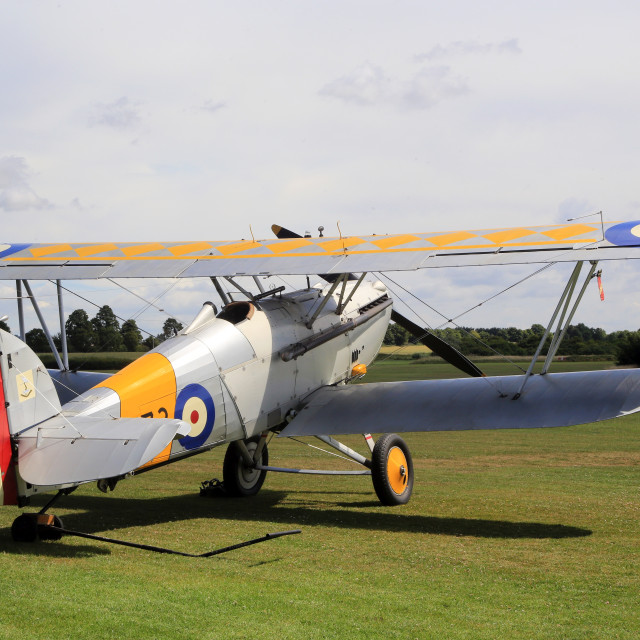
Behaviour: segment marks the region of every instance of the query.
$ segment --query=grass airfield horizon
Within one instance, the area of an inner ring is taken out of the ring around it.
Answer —
[[[167,556],[70,537],[57,542],[12,543],[10,524],[21,511],[37,511],[47,500],[41,495],[28,509],[0,508],[0,562],[3,568],[3,606],[0,610],[0,638],[335,638],[637,638],[640,631],[640,536],[639,517],[640,419],[634,415],[613,421],[556,429],[404,434],[414,458],[415,484],[411,502],[398,508],[380,506],[368,477],[316,477],[270,473],[259,495],[249,499],[202,498],[197,493],[201,481],[220,476],[224,447],[119,483],[114,493],[104,496],[92,485],[83,486],[52,509],[70,529],[196,553],[200,553],[276,531],[300,528],[302,533],[206,559]],[[348,469],[348,463],[317,452],[292,440],[271,440],[270,461],[272,465]],[[449,376],[446,365],[386,362],[372,368],[367,380]],[[347,437],[344,442],[364,452],[362,437]]]

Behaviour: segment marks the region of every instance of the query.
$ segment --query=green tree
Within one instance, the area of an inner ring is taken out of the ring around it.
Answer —
[[[153,349],[162,341],[157,338],[159,337],[152,335],[148,335],[142,342],[143,347],[145,347],[149,349]]]
[[[96,335],[96,348],[101,351],[124,351],[125,347],[123,337],[120,332],[120,326],[116,316],[109,305],[105,305],[100,308],[91,322]]]
[[[631,332],[627,335],[625,340],[619,345],[617,353],[617,364],[622,365],[631,365],[640,366],[640,331],[635,332]]]
[[[25,334],[25,339],[26,343],[34,352],[38,353],[49,352],[50,348],[47,338],[43,330],[39,328],[33,328]]]
[[[96,338],[95,331],[86,311],[82,309],[77,309],[70,314],[65,324],[69,351],[83,353],[93,351],[95,346]]]
[[[183,329],[183,325],[179,321],[174,318],[169,318],[164,322],[162,334],[160,334],[164,340],[168,339],[177,335]]]
[[[129,319],[124,322],[121,329],[121,333],[126,350],[131,352],[140,350],[142,347],[142,336],[135,320]]]
[[[164,323],[162,332],[155,336],[150,336],[144,340],[142,344],[152,349],[159,344],[168,339],[177,336],[184,326],[179,321],[174,318],[168,318]]]
[[[388,345],[402,346],[408,343],[410,335],[403,327],[395,323],[390,323],[387,329],[387,331],[383,340],[383,344]]]

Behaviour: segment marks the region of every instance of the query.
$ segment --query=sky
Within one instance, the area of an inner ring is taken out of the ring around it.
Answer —
[[[222,240],[269,237],[272,222],[299,231],[336,235],[338,222],[344,235],[439,231],[550,224],[603,211],[605,221],[640,219],[638,176],[640,92],[639,4],[631,1],[584,2],[356,1],[219,2],[215,0],[165,1],[2,1],[0,16],[0,243],[24,242]],[[217,300],[209,281],[172,282],[122,282],[133,294],[112,283],[68,283],[68,287],[155,332],[169,314],[188,323],[206,299]],[[449,318],[459,314],[537,270],[532,266],[435,270],[390,276]],[[572,267],[556,266],[459,319],[466,326],[527,326],[547,323]],[[593,284],[573,321],[612,330],[640,328],[638,269],[633,263],[602,263],[606,301],[601,303]],[[0,311],[16,329],[15,288],[0,284]],[[54,287],[46,283],[35,288],[49,322],[55,318]],[[423,306],[420,317],[434,327],[443,319]],[[67,294],[67,311],[83,305],[92,316],[96,309]],[[154,308],[145,303],[170,288]],[[31,312],[26,325],[37,326]]]

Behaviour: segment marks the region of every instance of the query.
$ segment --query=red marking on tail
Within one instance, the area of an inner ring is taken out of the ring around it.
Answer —
[[[17,487],[13,457],[5,399],[1,370],[0,371],[0,471],[1,477],[0,488],[0,496],[4,505],[14,505],[18,504],[17,493]]]

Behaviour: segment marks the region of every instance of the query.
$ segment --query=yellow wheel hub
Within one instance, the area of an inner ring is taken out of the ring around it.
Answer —
[[[396,494],[401,495],[406,489],[408,481],[408,467],[407,460],[402,450],[399,447],[395,446],[390,449],[387,460],[387,475],[390,486]]]

